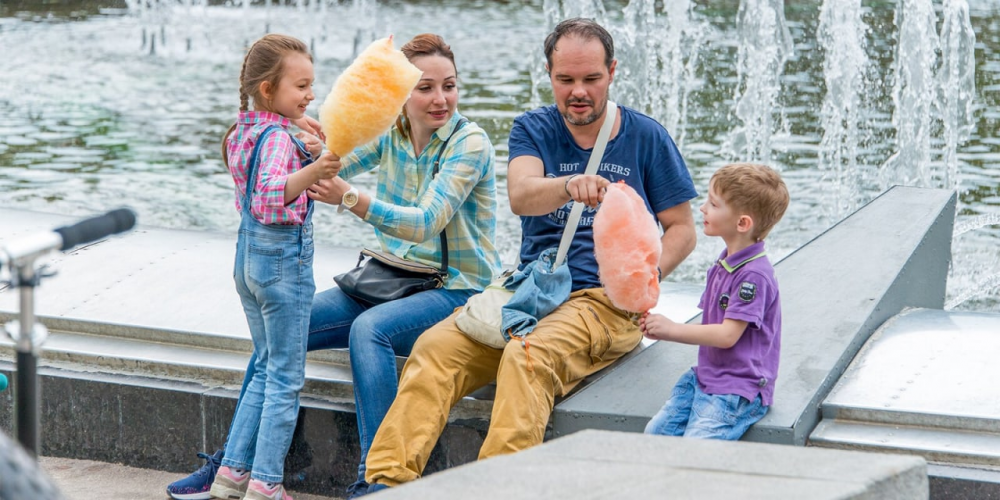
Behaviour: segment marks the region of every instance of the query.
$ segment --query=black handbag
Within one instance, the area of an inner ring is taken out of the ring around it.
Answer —
[[[336,276],[334,280],[343,292],[361,304],[370,307],[424,291],[443,287],[446,274],[442,269],[447,269],[447,252],[441,269],[427,265],[406,260],[385,252],[363,249],[360,254],[357,267],[346,273]],[[368,256],[368,260],[361,264]]]
[[[343,292],[361,304],[370,307],[411,295],[419,292],[443,287],[448,268],[448,250],[446,233],[443,229],[440,235],[441,245],[443,252],[442,265],[440,269],[425,264],[409,261],[389,253],[365,249],[360,253],[357,266],[349,272],[334,277],[334,281]],[[437,174],[441,155],[452,137],[450,135],[442,146],[434,165],[433,175]],[[462,118],[453,130],[452,135],[466,123],[466,119]]]

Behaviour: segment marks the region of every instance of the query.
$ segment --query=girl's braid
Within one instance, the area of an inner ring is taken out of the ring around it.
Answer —
[[[246,56],[244,58],[241,69],[240,78],[240,111],[245,112],[249,110],[249,97],[245,87],[245,77],[247,62],[252,51],[257,42],[255,42],[248,51]]]

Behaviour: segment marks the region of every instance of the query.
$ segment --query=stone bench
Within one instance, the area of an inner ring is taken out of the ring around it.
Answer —
[[[42,346],[40,363],[42,455],[89,459],[185,473],[201,465],[196,452],[216,450],[225,440],[252,346],[241,306],[230,273],[235,236],[215,232],[168,230],[139,226],[135,231],[49,258],[56,275],[44,280],[36,292],[36,313],[50,334]],[[330,484],[342,487],[353,482],[359,449],[348,353],[342,349],[308,353],[299,428],[287,462],[297,491],[329,493]],[[494,387],[488,386],[459,402],[450,416],[450,422],[428,466],[429,472],[475,460],[488,426]],[[57,227],[77,220],[64,216],[0,209],[0,234],[12,240],[45,227]],[[333,286],[332,277],[356,265],[358,249],[317,246],[314,267],[318,290]],[[679,285],[667,289],[661,312],[681,321],[694,316],[700,287]],[[0,430],[13,431],[13,389],[0,393]],[[13,380],[14,353],[10,339],[0,335],[0,370]],[[19,309],[17,292],[0,293],[0,323],[12,320]],[[600,378],[607,370],[583,382],[577,390]],[[90,423],[82,433],[80,422]]]

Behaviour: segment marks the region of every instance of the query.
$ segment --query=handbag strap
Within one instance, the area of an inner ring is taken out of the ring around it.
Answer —
[[[447,137],[439,151],[437,157],[434,162],[432,178],[436,176],[439,170],[439,165],[444,152],[455,133],[465,125],[469,121],[465,117],[461,117],[453,129],[450,135]],[[446,228],[441,231],[439,236],[443,254],[441,266],[441,270],[446,276],[448,272],[448,246],[446,232]]]
[[[615,102],[608,100],[605,117],[601,127],[595,144],[592,150],[584,175],[594,175],[603,157],[617,113],[617,106]],[[553,268],[559,267],[566,257],[584,207],[583,203],[574,202],[562,236]]]

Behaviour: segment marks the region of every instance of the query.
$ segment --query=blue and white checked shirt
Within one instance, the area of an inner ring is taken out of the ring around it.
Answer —
[[[497,208],[495,174],[495,150],[484,130],[471,121],[456,132],[442,153],[442,148],[461,117],[457,111],[450,121],[435,132],[418,158],[415,154],[412,143],[404,138],[395,126],[380,138],[342,158],[341,178],[348,179],[378,167],[377,191],[363,220],[375,227],[377,237],[383,249],[395,255],[440,268],[442,257],[439,232],[447,229],[449,273],[445,288],[483,290],[500,270],[501,262],[495,246]],[[434,162],[440,156],[439,174],[433,178]]]

